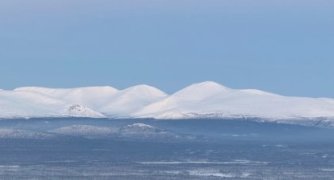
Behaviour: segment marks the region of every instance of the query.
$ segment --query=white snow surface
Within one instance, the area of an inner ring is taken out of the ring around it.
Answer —
[[[204,82],[202,83],[192,85],[160,101],[150,104],[134,114],[140,117],[153,117],[159,119],[177,119],[203,117],[214,117],[219,118],[230,117],[234,118],[243,117],[255,117],[274,120],[281,119],[289,119],[322,118],[334,118],[334,99],[320,98],[287,97],[253,89],[246,89],[240,90],[227,88],[215,82]]]
[[[169,95],[154,87],[146,85],[138,85],[122,90],[118,90],[110,86],[61,89],[57,89],[38,87],[25,87],[12,90],[0,90],[0,118],[22,118],[45,117],[69,117],[118,118],[130,117],[135,118],[174,119],[199,118],[238,118],[243,117],[261,118],[269,120],[280,120],[325,118],[326,119],[334,120],[334,99],[324,98],[288,97],[253,89],[232,89],[211,81],[191,85],[173,94]]]
[[[131,117],[133,113],[134,113],[140,110],[144,107],[150,104],[161,100],[166,97],[167,97],[167,94],[158,89],[157,88],[146,85],[137,85],[118,92],[101,108],[97,109],[101,112],[109,116],[114,117]]]

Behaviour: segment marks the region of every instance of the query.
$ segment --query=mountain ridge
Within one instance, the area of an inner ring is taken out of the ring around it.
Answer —
[[[121,90],[108,86],[99,86],[76,88],[59,88],[29,87],[23,87],[12,90],[0,90],[0,118],[24,118],[47,117],[80,117],[103,118],[142,118],[165,119],[213,118],[250,117],[273,120],[284,119],[312,119],[321,118],[334,119],[334,99],[328,98],[293,97],[281,95],[255,89],[232,89],[212,81],[199,82],[186,87],[170,95],[157,88],[144,84],[134,86]]]

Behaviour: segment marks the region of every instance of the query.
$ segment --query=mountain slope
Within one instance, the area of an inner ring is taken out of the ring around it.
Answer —
[[[30,91],[0,91],[0,118],[21,118],[44,117],[86,117],[99,118],[104,117],[102,114],[91,109],[80,105],[73,105],[66,102],[61,99],[54,98],[46,94]]]
[[[135,113],[135,116],[146,117],[153,117],[159,119],[172,119],[183,118],[206,117],[258,117],[268,119],[290,119],[305,118],[334,117],[334,99],[313,98],[286,97],[262,91],[249,89],[247,90],[236,90],[227,88],[213,82],[203,82],[205,83],[194,84],[160,101],[147,106]]]
[[[78,104],[86,106],[93,109],[98,109],[110,102],[112,97],[116,94],[119,90],[109,86],[101,86],[99,87],[91,87],[73,88],[63,89],[57,88],[57,89],[38,87],[26,87],[18,88],[13,91],[18,92],[27,92],[36,93],[52,98],[60,100],[68,104]]]
[[[160,100],[168,96],[167,95],[167,94],[156,88],[146,85],[137,85],[118,92],[111,99],[104,107],[100,109],[101,112],[110,116],[115,117],[127,117],[131,116],[131,114],[152,103]]]
[[[35,93],[29,92],[4,91],[3,91],[0,91],[0,118],[14,118],[18,117],[22,118],[37,117],[53,117],[61,115],[60,109],[66,105],[65,103],[60,100],[55,99]]]
[[[89,109],[99,112],[100,113],[88,113],[93,115],[93,117],[102,117],[102,114],[106,114],[110,117],[129,117],[132,113],[137,111],[143,107],[147,105],[162,99],[167,96],[167,94],[156,88],[146,85],[138,85],[122,90],[118,90],[110,86],[96,87],[73,88],[71,89],[56,89],[37,87],[28,87],[18,88],[14,90],[14,92],[39,94],[39,95],[58,100],[70,106],[78,105]],[[72,111],[67,111],[75,116],[82,116],[82,110],[80,115]],[[87,117],[87,112],[86,115],[84,113],[84,117]]]

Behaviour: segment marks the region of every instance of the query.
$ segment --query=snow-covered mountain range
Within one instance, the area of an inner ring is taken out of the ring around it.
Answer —
[[[231,89],[214,82],[209,81],[191,85],[173,94],[169,95],[154,87],[146,85],[139,85],[122,90],[118,90],[112,87],[90,87],[66,89],[56,89],[37,87],[24,87],[11,90],[0,90],[0,118],[4,119],[9,118],[59,117],[81,117],[104,118],[144,118],[167,119],[206,118],[258,118],[270,120],[292,120],[317,119],[334,120],[334,99],[324,98],[288,97],[253,89]]]

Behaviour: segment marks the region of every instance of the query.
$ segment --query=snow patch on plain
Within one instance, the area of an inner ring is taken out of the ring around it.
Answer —
[[[109,136],[114,134],[118,132],[114,130],[114,129],[106,127],[102,127],[89,125],[71,125],[73,126],[68,126],[59,128],[51,131],[51,132],[63,135],[78,136]]]
[[[149,125],[141,123],[133,123],[135,124],[128,125],[124,127],[122,127],[119,131],[119,135],[123,137],[127,137],[144,138],[175,138],[179,137],[177,135],[162,129]]]
[[[10,129],[2,128],[4,129],[0,129],[0,139],[45,139],[55,137],[51,134],[40,132],[30,131],[26,130],[14,129]]]

